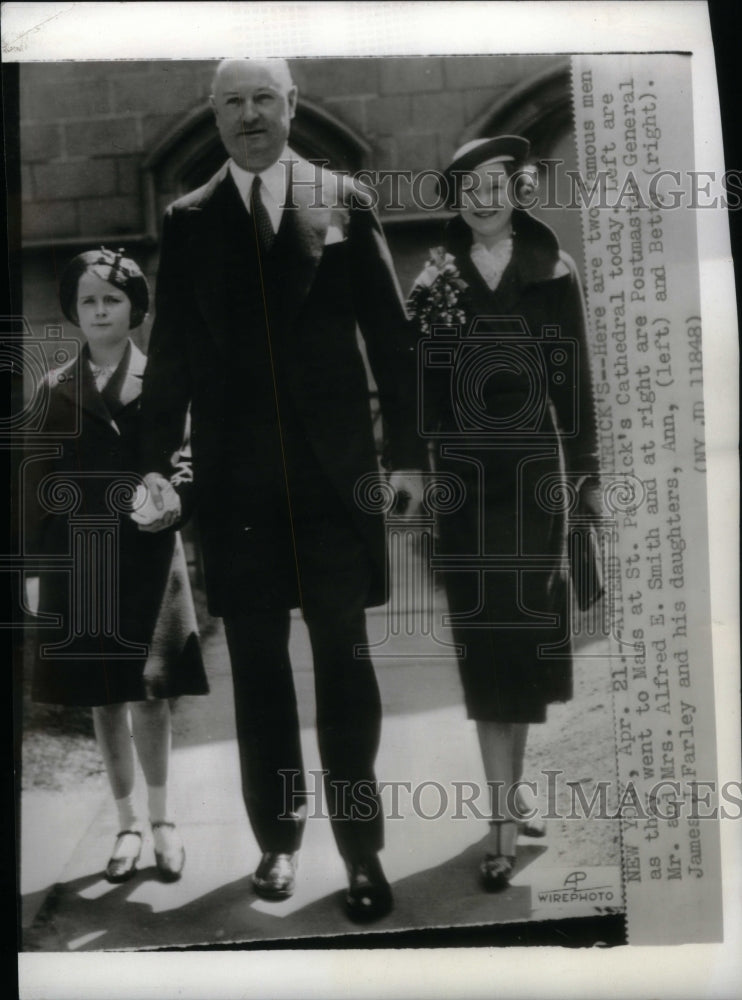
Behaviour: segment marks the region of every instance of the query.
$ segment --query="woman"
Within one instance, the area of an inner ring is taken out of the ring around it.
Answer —
[[[526,164],[530,143],[515,135],[473,141],[458,150],[445,174],[449,204],[457,213],[447,226],[445,246],[436,248],[410,293],[409,306],[422,335],[432,335],[423,373],[424,420],[436,442],[436,469],[458,477],[465,500],[440,520],[440,552],[446,565],[444,577],[468,716],[476,721],[485,774],[494,798],[488,850],[480,870],[484,887],[495,892],[508,885],[514,866],[517,834],[544,835],[543,822],[528,821],[521,780],[529,724],[545,721],[547,704],[571,698],[570,587],[566,558],[567,528],[565,492],[573,487],[583,512],[598,514],[596,440],[583,300],[575,265],[560,249],[554,232],[518,205],[534,191],[534,169]],[[457,327],[459,332],[432,329],[438,324]]]
[[[135,510],[133,500],[139,449],[139,401],[145,358],[129,337],[147,314],[149,299],[147,281],[136,263],[104,248],[75,256],[60,277],[60,304],[65,317],[81,330],[86,342],[77,359],[50,373],[46,380],[49,403],[44,431],[57,444],[58,457],[32,462],[32,550],[52,559],[38,586],[38,612],[42,617],[56,614],[60,626],[39,628],[32,697],[39,702],[92,707],[95,730],[118,813],[119,831],[105,874],[109,882],[123,882],[134,874],[142,847],[143,827],[134,798],[134,743],[147,784],[148,809],[157,866],[163,881],[179,879],[185,862],[185,851],[168,809],[167,786],[171,728],[168,697],[208,692],[184,555],[179,535],[173,528],[155,534],[147,531],[148,513],[140,496]],[[190,479],[187,453],[174,456],[168,521],[175,522]],[[109,552],[111,590],[106,594],[100,558],[95,555],[97,529],[110,539],[113,523],[119,533]],[[76,550],[75,573],[53,571],[53,558],[67,555]],[[108,625],[96,624],[96,615],[109,615]],[[78,618],[91,615],[81,628]],[[131,510],[125,511],[127,492]]]

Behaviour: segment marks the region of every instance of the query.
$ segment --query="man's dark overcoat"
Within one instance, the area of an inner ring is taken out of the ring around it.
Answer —
[[[385,542],[382,516],[362,509],[353,493],[361,477],[378,469],[364,362],[358,336],[359,326],[380,399],[389,463],[396,468],[421,467],[425,451],[416,433],[415,364],[404,308],[388,250],[368,194],[350,181],[297,158],[292,165],[287,205],[270,251],[258,262],[251,220],[226,163],[206,185],[176,201],[166,212],[157,285],[156,312],[143,391],[147,432],[141,470],[164,472],[180,437],[187,408],[191,402],[195,494],[210,610],[214,614],[229,614],[238,599],[240,610],[296,606],[302,602],[302,587],[318,585],[302,578],[302,565],[292,542],[305,524],[316,525],[324,518],[350,524],[361,539],[373,570],[366,606],[385,601]],[[329,566],[337,554],[330,529],[327,554]]]

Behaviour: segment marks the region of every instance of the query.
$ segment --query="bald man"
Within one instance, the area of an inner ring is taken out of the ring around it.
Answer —
[[[401,470],[423,467],[425,448],[416,434],[414,357],[391,259],[367,191],[298,157],[287,144],[298,95],[285,61],[227,60],[216,69],[211,100],[218,132],[230,158],[204,186],[176,201],[165,213],[155,315],[143,391],[144,469],[159,510],[159,491],[191,406],[194,482],[210,612],[223,617],[231,660],[244,800],[262,855],[252,880],[260,897],[279,900],[292,894],[307,806],[296,698],[288,652],[290,609],[301,608],[313,650],[319,748],[325,773],[326,808],[350,881],[343,903],[351,920],[374,920],[390,910],[393,898],[377,856],[383,845],[383,821],[374,768],[382,716],[373,665],[353,651],[366,643],[365,608],[386,601],[385,531],[381,516],[359,509],[353,491],[360,477],[377,469],[366,374],[356,335],[360,327],[379,392],[390,468]],[[391,483],[417,503],[416,477],[397,470]],[[164,510],[158,528],[175,515]]]

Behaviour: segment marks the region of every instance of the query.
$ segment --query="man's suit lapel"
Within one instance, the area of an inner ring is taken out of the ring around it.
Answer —
[[[310,290],[323,255],[326,237],[332,214],[331,176],[307,161],[295,157],[292,161],[287,202],[273,246],[258,268],[251,219],[226,163],[214,176],[205,189],[199,203],[187,209],[194,215],[192,254],[201,262],[214,323],[209,326],[223,353],[229,357],[234,326],[259,310],[265,311],[270,329],[275,333],[290,327]]]
[[[268,318],[272,327],[289,328],[298,313],[310,290],[323,255],[326,237],[331,217],[331,201],[323,186],[323,171],[305,160],[295,159],[292,164],[286,204],[274,245],[264,262],[264,272],[269,293],[270,314]]]
[[[227,161],[207,185],[199,204],[191,206],[187,210],[196,223],[191,230],[192,242],[187,251],[196,262],[208,297],[210,314],[213,320],[209,327],[223,355],[228,358],[231,353],[231,339],[241,318],[248,314],[252,277],[249,272],[253,265],[253,258],[247,240],[250,222],[249,215],[230,173]]]

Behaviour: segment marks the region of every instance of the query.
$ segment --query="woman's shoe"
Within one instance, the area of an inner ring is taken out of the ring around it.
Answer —
[[[166,821],[159,821],[151,824],[153,833],[155,837],[155,860],[158,871],[162,880],[168,882],[177,881],[181,877],[185,862],[185,850],[174,823]]]
[[[513,820],[491,820],[490,824],[491,828],[496,831],[497,835],[493,851],[487,853],[480,866],[480,882],[485,890],[491,892],[499,892],[508,887],[513,873],[516,859],[515,855],[504,854],[501,846],[502,842],[502,828],[506,825],[519,825]]]
[[[133,876],[141,853],[142,841],[142,832],[138,830],[123,830],[117,834],[114,851],[105,869],[105,876],[108,881],[115,884],[125,882]],[[136,849],[125,853],[118,854],[117,851],[124,846],[122,840],[127,837],[134,837],[138,838]]]

